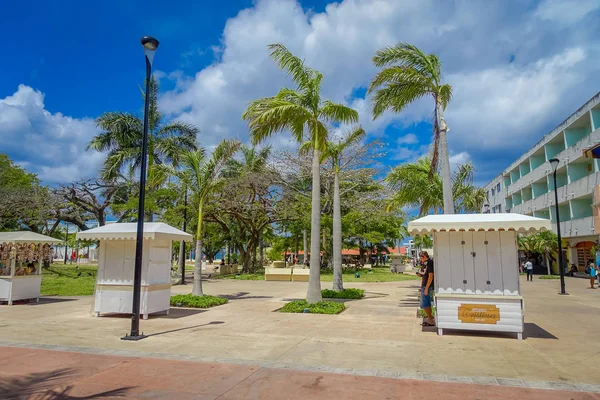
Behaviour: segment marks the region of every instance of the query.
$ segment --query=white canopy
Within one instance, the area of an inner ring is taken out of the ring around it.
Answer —
[[[411,221],[408,225],[408,231],[412,234],[430,234],[434,232],[447,231],[510,231],[527,232],[549,230],[551,229],[550,220],[513,213],[487,213],[485,214],[453,214],[431,215]]]
[[[22,243],[45,244],[49,244],[58,243],[62,242],[62,240],[29,231],[16,231],[14,232],[0,232],[0,244],[7,243]]]
[[[135,240],[137,232],[137,223],[114,223],[95,228],[78,232],[77,239],[107,240]],[[155,240],[184,240],[188,241],[192,239],[192,235],[163,223],[144,222],[144,239]]]

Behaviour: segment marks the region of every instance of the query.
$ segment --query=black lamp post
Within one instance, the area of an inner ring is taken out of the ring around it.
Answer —
[[[68,222],[65,223],[66,228],[65,239],[65,249],[64,262],[65,266],[67,264],[68,254],[67,256],[68,248],[68,231],[69,225],[68,227]]]
[[[185,277],[185,264],[186,258],[185,245],[185,241],[182,240],[180,243],[180,248],[179,259],[181,274],[181,283],[182,285],[186,284]],[[187,186],[185,186],[184,199],[183,222],[183,226],[182,230],[186,233],[187,223]]]
[[[133,291],[131,331],[129,335],[124,336],[122,340],[139,340],[147,337],[139,333],[140,299],[142,266],[143,244],[144,219],[145,213],[145,195],[146,179],[149,112],[150,89],[152,62],[154,54],[159,44],[158,40],[152,37],[144,36],[140,41],[144,48],[146,64],[146,81],[145,104],[144,120],[142,144],[142,153],[140,171],[140,179],[137,228],[136,245],[135,263]]]
[[[558,200],[557,185],[557,178],[556,178],[558,163],[559,165],[560,159],[554,158],[549,160],[553,170],[553,176],[555,199],[555,207],[557,228],[558,244],[558,262],[560,278],[561,288],[559,294],[563,295],[567,294],[565,290],[565,279],[564,274],[565,274],[563,262],[562,247],[562,241],[560,227],[560,220]]]

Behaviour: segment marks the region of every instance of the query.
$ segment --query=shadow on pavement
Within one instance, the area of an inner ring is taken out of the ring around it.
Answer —
[[[551,339],[558,340],[558,338],[538,325],[534,323],[524,323],[524,338],[528,338]]]
[[[158,318],[163,319],[175,319],[184,318],[209,311],[205,309],[183,308],[177,308],[171,307],[168,315],[157,315]]]
[[[204,326],[222,324],[226,323],[223,321],[211,321],[211,322],[203,324],[196,325],[188,327],[181,328],[160,332],[155,333],[146,335],[148,337],[150,337],[162,335],[170,333],[198,328]]]
[[[98,399],[107,398],[121,397],[125,398],[128,391],[134,387],[125,387],[85,396],[72,396],[68,394],[73,390],[73,386],[68,385],[64,386],[60,380],[68,377],[73,374],[74,370],[67,368],[45,372],[33,373],[25,376],[5,377],[0,381],[0,392],[3,399],[27,399],[33,396],[37,399],[52,400]]]
[[[228,298],[226,299],[233,300],[256,299],[260,299],[273,298],[273,296],[247,296],[251,293],[247,292],[237,292],[239,293],[231,294],[219,295],[219,297]]]

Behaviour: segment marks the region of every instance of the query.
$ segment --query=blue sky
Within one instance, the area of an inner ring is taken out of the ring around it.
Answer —
[[[100,2],[63,1],[59,3],[36,1],[11,2],[0,15],[0,33],[4,39],[0,66],[0,150],[50,184],[93,176],[102,161],[102,154],[85,153],[85,146],[97,131],[93,119],[105,111],[119,110],[140,113],[142,105],[138,87],[144,80],[144,60],[139,38],[149,33],[161,41],[154,65],[163,89],[159,104],[167,117],[196,124],[201,130],[200,144],[210,147],[223,137],[237,137],[247,141],[247,130],[240,116],[249,100],[274,94],[281,87],[290,84],[283,73],[277,70],[268,58],[266,44],[280,41],[324,74],[323,96],[356,107],[370,139],[378,138],[389,144],[386,165],[414,160],[429,149],[431,104],[428,99],[413,105],[400,115],[387,114],[372,122],[364,89],[375,72],[370,60],[376,49],[402,41],[413,43],[427,52],[436,52],[443,62],[444,79],[454,87],[455,98],[447,110],[450,150],[453,163],[473,161],[478,183],[485,183],[600,90],[600,40],[600,2],[596,0],[435,1],[391,0],[346,0],[336,3],[286,0],[228,1],[108,1]],[[290,138],[283,136],[272,139],[275,147],[288,146]]]

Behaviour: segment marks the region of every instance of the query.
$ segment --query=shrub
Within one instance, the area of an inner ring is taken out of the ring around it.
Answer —
[[[197,296],[190,294],[183,295],[179,295],[171,296],[170,301],[170,305],[173,306],[195,308],[208,308],[224,304],[228,302],[228,299],[214,296],[207,295],[201,296]]]
[[[538,278],[540,279],[560,279],[560,276],[552,275],[543,275]]]
[[[344,304],[332,301],[322,301],[318,303],[313,304],[309,304],[304,300],[300,300],[287,303],[279,312],[292,313],[304,313],[305,308],[309,310],[309,313],[320,314],[338,314],[346,308]]]
[[[321,291],[323,298],[328,298],[349,299],[359,299],[364,297],[364,290],[360,289],[353,288],[349,288],[341,291],[336,291],[328,289],[325,289]]]

